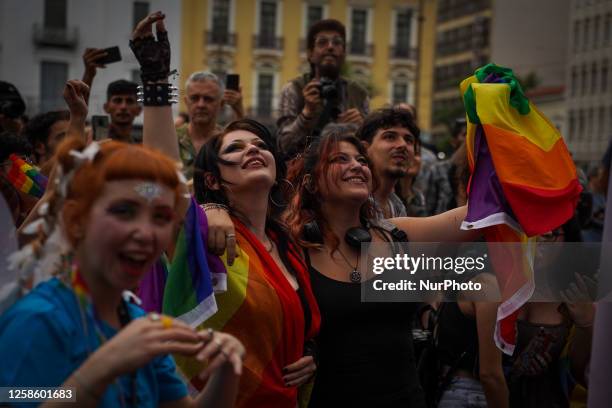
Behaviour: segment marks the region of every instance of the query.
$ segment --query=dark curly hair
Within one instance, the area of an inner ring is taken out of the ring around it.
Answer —
[[[307,49],[311,51],[314,49],[315,41],[317,34],[323,31],[333,31],[339,33],[345,44],[346,44],[346,30],[344,25],[340,21],[333,19],[324,19],[318,21],[311,26],[308,31],[307,36]]]
[[[68,110],[60,110],[56,111],[51,111],[39,114],[30,119],[22,131],[22,136],[26,138],[34,149],[39,143],[46,147],[48,144],[49,133],[52,126],[59,121],[66,121],[70,120],[70,114]],[[37,163],[40,159],[40,157],[36,157]]]
[[[420,130],[412,114],[409,110],[397,107],[385,108],[372,112],[365,118],[363,123],[356,132],[356,136],[359,140],[371,143],[376,133],[382,129],[388,129],[394,127],[401,127],[409,130],[411,134],[415,137],[415,153],[419,153],[420,143]]]

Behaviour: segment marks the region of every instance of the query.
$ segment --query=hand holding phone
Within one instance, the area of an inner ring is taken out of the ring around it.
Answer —
[[[111,47],[103,49],[103,51],[107,54],[97,59],[96,58],[96,63],[104,65],[121,61],[122,57],[121,56],[120,50],[118,46],[113,46],[115,47]]]
[[[237,74],[228,74],[226,77],[226,89],[230,90],[239,91],[240,83],[239,85],[240,80],[240,76]]]

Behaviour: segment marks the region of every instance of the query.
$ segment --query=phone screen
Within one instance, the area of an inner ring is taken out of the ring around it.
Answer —
[[[226,88],[230,90],[233,90],[238,91],[239,89],[239,80],[240,78],[238,74],[228,74],[226,77]]]
[[[102,64],[107,64],[114,63],[122,60],[120,50],[118,46],[114,46],[114,47],[105,48],[104,50],[107,54],[107,55],[96,60],[97,63]]]
[[[91,119],[94,140],[98,141],[103,140],[108,138],[109,126],[109,120],[108,116],[102,115],[94,115]]]

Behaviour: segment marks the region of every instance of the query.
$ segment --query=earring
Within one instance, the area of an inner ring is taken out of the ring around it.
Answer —
[[[295,194],[296,190],[294,185],[293,184],[289,179],[285,178],[282,179],[280,181],[285,184],[284,185],[288,186],[288,188],[283,188],[281,185],[281,190],[285,193],[290,192],[291,194],[289,195],[291,195]]]
[[[315,193],[315,189],[313,184],[311,175],[309,174],[308,174],[304,176],[303,183],[304,188],[310,193],[313,194]]]

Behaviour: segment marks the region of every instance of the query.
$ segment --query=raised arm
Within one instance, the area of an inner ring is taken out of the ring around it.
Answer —
[[[410,241],[415,242],[454,242],[473,241],[479,238],[482,233],[478,230],[461,230],[461,225],[467,214],[467,206],[462,206],[434,216],[426,217],[404,217],[394,218],[389,220],[406,233]]]
[[[304,149],[307,137],[313,130],[318,120],[320,100],[319,89],[319,82],[314,80],[309,83],[301,90],[292,82],[288,83],[281,91],[279,110],[280,112],[280,117],[277,123],[278,129],[278,143],[280,151],[287,157],[292,157]]]
[[[140,64],[143,87],[159,84],[161,89],[167,85],[170,71],[170,46],[166,29],[163,22],[165,15],[159,11],[148,16],[137,25],[132,35],[130,46]],[[173,122],[172,111],[170,103],[163,106],[152,106],[152,103],[146,100],[148,94],[145,89],[144,114],[143,144],[161,151],[177,162],[180,161],[177,137]],[[153,33],[153,24],[155,24],[157,39]],[[158,103],[155,99],[153,103]]]
[[[85,128],[86,120],[88,113],[88,102],[90,90],[89,86],[80,80],[70,80],[66,82],[63,93],[64,99],[70,111],[70,119],[69,128],[67,132],[67,137],[75,137],[86,140]]]

